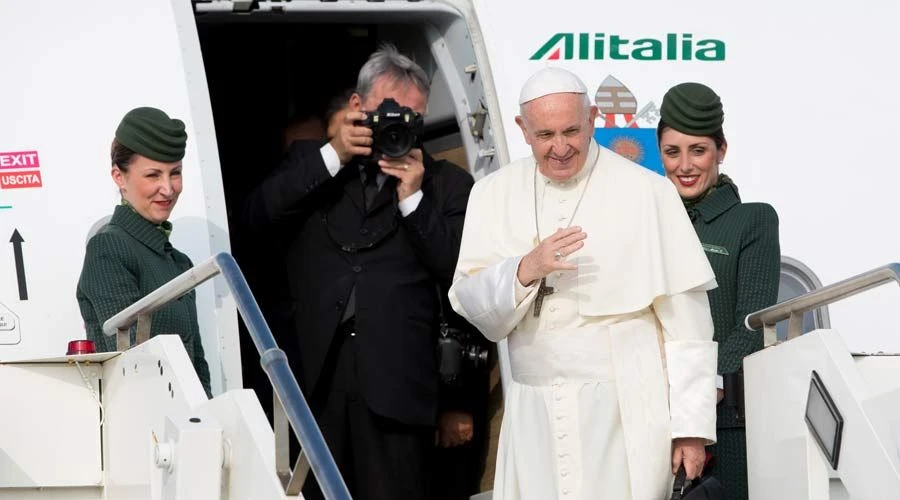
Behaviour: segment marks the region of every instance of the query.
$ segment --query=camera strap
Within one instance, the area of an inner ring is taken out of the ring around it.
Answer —
[[[440,285],[436,283],[435,287],[437,294],[438,305],[439,323],[439,332],[442,337],[446,337],[449,333],[449,325],[447,321],[444,313],[443,300],[443,294],[442,296]]]
[[[444,160],[430,161],[430,165],[426,168],[432,169],[432,173],[431,177],[432,183],[432,196],[435,209],[439,214],[442,212],[442,201],[440,180],[440,174],[437,170],[439,169],[438,165],[443,166]],[[443,296],[439,281],[436,280],[435,287],[437,293],[439,320],[439,330],[442,337],[446,337],[449,333],[449,325],[445,315],[443,304]],[[423,151],[423,164],[424,162],[424,156],[428,154]]]

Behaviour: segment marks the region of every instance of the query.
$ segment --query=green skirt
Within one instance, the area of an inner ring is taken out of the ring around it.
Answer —
[[[715,476],[724,486],[727,500],[748,500],[747,462],[746,445],[746,433],[744,428],[718,428],[717,433],[717,443],[708,448],[709,452],[713,454],[715,459],[703,474]]]

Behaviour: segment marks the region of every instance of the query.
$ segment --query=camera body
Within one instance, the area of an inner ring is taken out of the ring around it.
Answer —
[[[379,154],[391,158],[399,158],[404,156],[421,142],[424,132],[424,120],[422,115],[407,107],[400,106],[394,98],[385,98],[375,111],[368,112],[365,120],[359,121],[357,124],[371,129],[373,133],[373,155]]]
[[[477,334],[453,328],[443,324],[441,327],[436,349],[441,381],[448,385],[454,386],[462,383],[463,375],[470,369],[477,369],[487,367],[489,359],[489,351],[476,342]]]

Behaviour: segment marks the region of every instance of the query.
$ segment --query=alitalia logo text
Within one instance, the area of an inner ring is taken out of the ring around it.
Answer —
[[[692,33],[667,33],[664,38],[645,38],[631,39],[618,35],[608,35],[604,33],[557,33],[544,43],[529,59],[534,60],[619,60],[674,61],[724,61],[726,53],[725,41],[716,39],[696,39]]]

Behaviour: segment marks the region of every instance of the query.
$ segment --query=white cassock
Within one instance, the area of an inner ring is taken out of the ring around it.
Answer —
[[[449,295],[453,308],[495,342],[507,337],[512,378],[508,386],[495,475],[494,500],[612,499],[661,500],[671,495],[671,439],[694,436],[715,442],[716,367],[717,351],[706,291],[715,287],[714,275],[672,182],[591,142],[586,165],[576,177],[562,184],[538,175],[535,194],[535,161],[531,156],[504,167],[476,183],[470,196],[456,275]],[[522,287],[515,278],[520,259],[536,246],[535,199],[537,203],[541,239],[568,225],[582,191],[586,191],[572,223],[587,232],[584,248],[567,258],[578,265],[577,271],[552,273],[546,283],[556,291],[544,299],[539,318],[532,315],[538,286]]]

